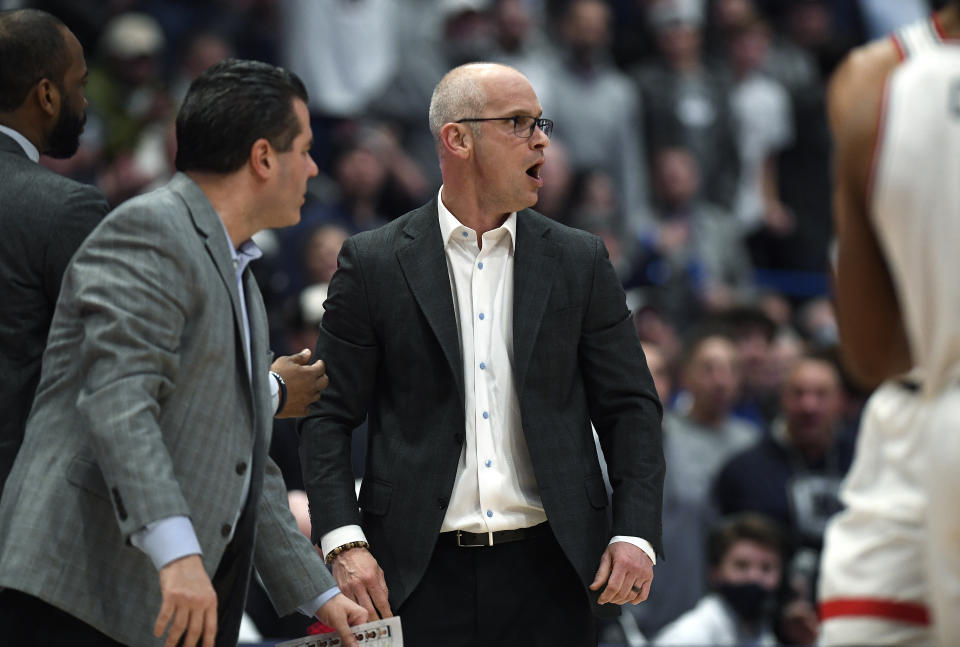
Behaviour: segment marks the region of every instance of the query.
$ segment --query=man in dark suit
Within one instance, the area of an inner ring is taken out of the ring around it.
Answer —
[[[300,425],[302,462],[313,518],[313,533],[344,592],[375,614],[399,613],[410,645],[476,646],[481,644],[584,645],[597,643],[595,616],[618,615],[620,604],[641,602],[649,594],[654,556],[660,549],[663,461],[660,432],[661,407],[617,279],[599,238],[560,225],[526,208],[537,202],[541,167],[552,127],[526,77],[505,65],[471,64],[449,71],[434,91],[429,114],[444,182],[437,199],[378,230],[357,235],[344,244],[330,288],[317,349],[329,367],[331,386]],[[350,431],[369,416],[366,470],[357,505],[350,466]],[[591,430],[593,421],[608,463],[613,492],[610,511]]]
[[[63,274],[76,248],[109,210],[99,190],[55,174],[37,163],[40,153],[63,159],[76,153],[85,118],[86,101],[83,89],[87,74],[80,42],[57,18],[37,10],[21,10],[0,13],[0,202],[0,292],[4,306],[0,311],[0,438],[0,491],[7,477],[23,437],[23,431],[40,375],[41,361]]]
[[[340,593],[309,540],[298,531],[278,468],[267,456],[274,408],[270,395],[267,314],[249,263],[261,254],[250,238],[261,229],[296,224],[309,178],[318,172],[309,154],[311,142],[306,91],[297,76],[264,63],[230,60],[213,66],[193,81],[177,119],[177,174],[165,187],[127,202],[109,214],[82,244],[68,267],[52,323],[36,398],[19,452],[0,500],[0,619],[4,639],[16,644],[149,645],[205,645],[236,645],[250,571],[255,566],[278,612],[315,614],[344,635],[346,644],[357,645],[347,626],[365,621],[366,611]]]
[[[4,305],[0,312],[0,412],[0,492],[19,449],[41,370],[41,361],[64,271],[75,251],[108,211],[107,203],[98,189],[55,174],[37,163],[40,153],[61,159],[75,154],[85,120],[84,86],[87,72],[81,45],[69,29],[55,17],[38,9],[0,12],[0,132],[0,264],[0,283]],[[271,368],[277,375],[271,382],[279,417],[303,416],[309,403],[317,399],[327,382],[323,362],[309,363],[309,349],[295,355],[276,358]]]

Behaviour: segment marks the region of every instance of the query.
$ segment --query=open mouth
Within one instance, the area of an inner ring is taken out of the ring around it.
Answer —
[[[541,170],[543,165],[543,161],[541,160],[531,166],[525,171],[527,175],[536,180],[542,181],[541,176]]]

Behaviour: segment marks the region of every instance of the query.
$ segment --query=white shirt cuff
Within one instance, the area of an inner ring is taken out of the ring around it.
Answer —
[[[189,555],[203,554],[191,522],[187,516],[177,515],[147,524],[144,528],[134,533],[130,539],[132,544],[148,555],[157,570],[176,560]]]
[[[636,546],[645,552],[651,560],[654,566],[656,563],[656,554],[651,544],[646,540],[638,537],[628,536],[614,536],[607,545],[620,541],[629,543]]]
[[[268,373],[269,379],[268,381],[270,385],[272,407],[275,415],[278,413],[277,409],[278,409],[280,397],[280,391],[279,384],[274,376]]]
[[[321,537],[321,549],[325,558],[333,550],[338,547],[354,541],[367,541],[360,525],[348,525],[329,531]]]
[[[337,586],[333,587],[312,600],[298,607],[298,611],[309,617],[315,617],[320,608],[335,596],[341,592]]]

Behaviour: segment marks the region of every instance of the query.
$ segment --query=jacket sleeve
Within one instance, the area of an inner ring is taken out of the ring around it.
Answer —
[[[662,554],[661,525],[663,481],[665,472],[661,430],[662,406],[658,398],[619,282],[601,240],[595,239],[592,285],[579,345],[579,362],[585,385],[589,411],[606,459],[612,490],[613,534],[640,537],[649,541],[657,552]]]
[[[349,238],[343,246],[339,259],[339,268],[330,283],[324,318],[320,327],[315,357],[325,362],[330,384],[319,401],[311,405],[309,414],[299,422],[301,462],[305,488],[310,502],[313,541],[318,544],[321,537],[330,530],[347,525],[360,525],[360,519],[351,466],[351,433],[366,417],[377,377],[376,373],[381,354],[372,314],[372,306],[356,241]]]

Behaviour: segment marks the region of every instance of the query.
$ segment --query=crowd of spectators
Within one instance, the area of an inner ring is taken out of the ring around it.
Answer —
[[[173,174],[173,117],[191,79],[214,62],[233,55],[281,64],[299,74],[309,88],[314,157],[322,172],[311,183],[299,226],[257,235],[264,254],[256,269],[269,312],[273,347],[278,356],[313,347],[326,288],[345,237],[380,225],[437,195],[440,174],[426,118],[431,89],[448,68],[472,60],[494,60],[512,64],[528,76],[555,127],[543,172],[544,186],[537,209],[557,220],[602,236],[625,288],[665,409],[664,427],[667,474],[664,535],[671,554],[658,567],[650,599],[604,629],[608,642],[642,644],[695,605],[714,583],[705,541],[721,515],[760,511],[784,532],[778,614],[771,628],[784,643],[806,643],[816,635],[812,603],[823,524],[837,508],[836,491],[848,465],[863,394],[847,381],[835,359],[836,327],[827,293],[830,239],[830,143],[824,111],[825,81],[847,50],[942,6],[938,0],[289,0],[0,0],[0,8],[37,7],[61,17],[83,43],[89,67],[88,120],[79,152],[70,160],[42,160],[60,173],[100,186],[113,206],[165,182]],[[296,449],[286,448],[287,464],[296,488]]]

